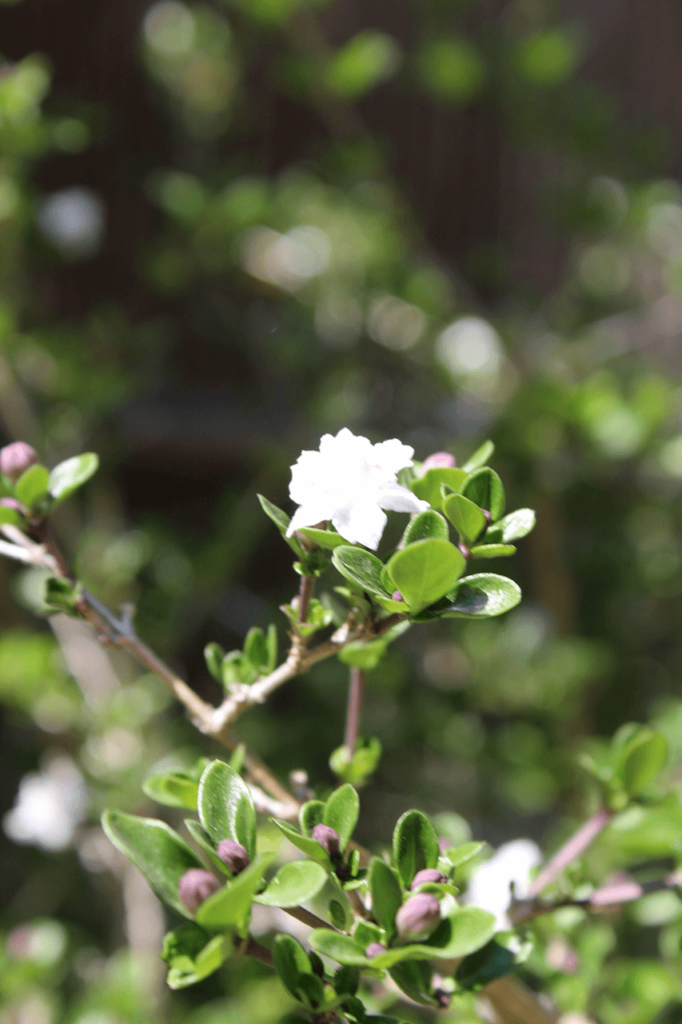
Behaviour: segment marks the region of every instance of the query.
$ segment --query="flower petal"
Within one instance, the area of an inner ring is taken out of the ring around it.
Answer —
[[[373,550],[377,548],[387,521],[387,516],[375,502],[364,502],[336,510],[331,520],[338,533],[351,543],[359,543]]]
[[[414,449],[410,446],[405,445],[396,438],[374,444],[370,461],[388,475],[394,476],[398,471],[413,464]]]
[[[295,531],[303,527],[312,527],[326,519],[330,519],[334,510],[327,502],[326,506],[321,500],[315,503],[311,503],[300,506],[293,515],[286,532],[287,537],[291,537]]]
[[[385,483],[379,489],[377,500],[381,508],[395,511],[415,513],[428,510],[430,506],[428,502],[419,499],[407,488],[397,483]]]

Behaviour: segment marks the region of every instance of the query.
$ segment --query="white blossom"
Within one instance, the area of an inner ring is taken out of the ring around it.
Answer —
[[[470,881],[465,901],[495,914],[498,929],[507,929],[511,927],[507,914],[511,901],[511,885],[513,881],[516,898],[524,898],[528,893],[531,871],[541,862],[541,850],[531,839],[518,839],[500,846],[490,859],[475,869]]]
[[[5,833],[17,843],[36,845],[50,851],[61,851],[69,846],[87,807],[87,791],[84,780],[76,765],[68,756],[61,754],[54,757],[42,772],[25,775],[20,783],[15,807],[5,815],[2,822]]]
[[[293,468],[289,493],[293,501],[300,506],[293,516],[287,532],[289,536],[302,527],[311,527],[325,520],[330,521],[341,536],[351,543],[360,543],[373,550],[377,548],[387,521],[386,510],[414,513],[429,509],[428,503],[420,500],[407,488],[397,482],[397,472],[412,465],[414,449],[394,438],[374,445],[366,438],[357,436],[344,427],[334,436],[327,434],[321,438],[319,451],[303,451]]]

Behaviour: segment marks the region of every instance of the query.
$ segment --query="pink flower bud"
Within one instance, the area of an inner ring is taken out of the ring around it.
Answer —
[[[382,953],[387,951],[387,948],[379,942],[373,942],[368,945],[365,950],[365,954],[368,958],[372,959]]]
[[[249,866],[251,862],[247,852],[243,845],[234,840],[228,838],[220,841],[217,848],[217,855],[222,860],[232,873],[236,875]]]
[[[25,442],[18,441],[4,447],[0,451],[0,472],[9,478],[12,482],[16,482],[27,469],[38,461],[38,456],[34,449]]]
[[[329,826],[322,824],[317,824],[312,830],[311,835],[313,839],[320,843],[332,859],[337,858],[340,854],[340,838],[336,830]]]
[[[444,873],[436,869],[424,869],[416,873],[410,887],[412,892],[419,886],[426,883],[437,883],[442,884],[447,882],[447,878]]]
[[[400,602],[404,601],[404,598],[402,594],[398,589],[391,593],[391,598],[393,601]]]
[[[203,869],[189,869],[181,878],[179,884],[179,896],[182,904],[194,915],[203,902],[220,888],[220,884],[213,874]]]
[[[17,499],[9,497],[0,499],[0,505],[4,507],[9,508],[16,511],[20,513],[23,512],[23,506]]]
[[[454,468],[456,465],[456,459],[452,454],[445,452],[438,452],[432,454],[425,459],[423,463],[423,473],[434,468]]]
[[[440,919],[440,904],[436,896],[426,893],[420,893],[411,897],[401,906],[396,915],[395,922],[398,934],[401,938],[411,941],[417,941],[427,938],[435,929]]]

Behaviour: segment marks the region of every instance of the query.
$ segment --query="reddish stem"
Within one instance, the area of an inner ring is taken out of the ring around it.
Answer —
[[[349,749],[351,756],[354,754],[357,743],[360,717],[364,691],[364,673],[356,667],[350,667],[350,683],[347,710],[344,745]]]
[[[536,896],[545,888],[573,861],[577,858],[587,849],[609,822],[613,813],[609,808],[604,807],[586,821],[576,833],[566,842],[532,882],[528,892],[528,899]]]
[[[300,624],[306,624],[315,581],[313,577],[302,576],[300,585],[298,609],[298,620]]]

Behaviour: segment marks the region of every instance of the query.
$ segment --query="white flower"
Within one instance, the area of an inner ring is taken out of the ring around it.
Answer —
[[[15,807],[3,817],[4,832],[17,843],[36,845],[50,851],[65,850],[70,844],[77,827],[84,815],[87,805],[87,791],[83,777],[72,760],[67,755],[56,755],[42,772],[25,775],[21,781]]]
[[[527,897],[531,870],[541,862],[541,851],[533,841],[528,839],[519,839],[502,845],[489,860],[480,865],[474,872],[470,881],[465,901],[495,914],[498,929],[509,929],[510,923],[507,914],[511,901],[511,883],[514,883],[516,899]]]
[[[429,503],[420,500],[409,490],[397,482],[397,471],[412,465],[413,449],[394,439],[372,445],[367,438],[356,436],[345,427],[335,436],[327,434],[322,437],[319,451],[303,451],[292,470],[292,479],[289,491],[291,499],[300,506],[293,516],[287,532],[290,537],[299,528],[312,526],[329,519],[339,534],[351,543],[360,543],[373,550],[377,548],[387,521],[384,509],[413,513],[429,509]]]

